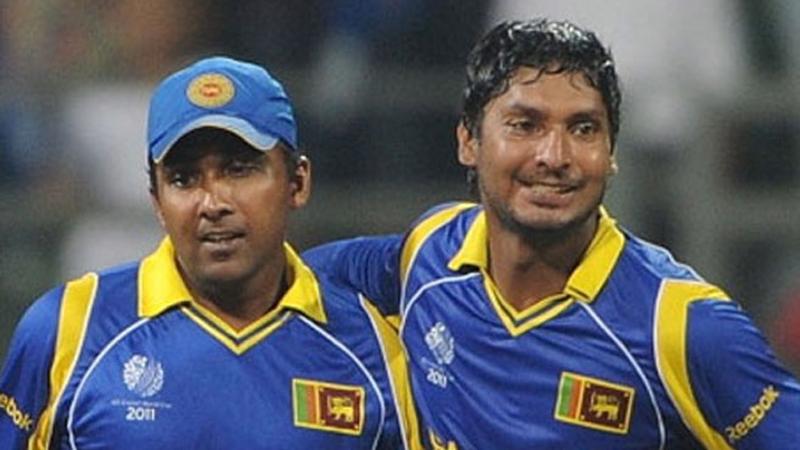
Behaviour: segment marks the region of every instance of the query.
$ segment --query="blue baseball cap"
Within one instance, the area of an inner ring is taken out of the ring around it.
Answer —
[[[148,121],[148,144],[149,156],[158,164],[181,137],[194,130],[205,127],[220,128],[234,133],[256,149],[267,151],[281,141],[292,151],[297,151],[296,125],[290,101],[282,85],[263,68],[259,66],[225,57],[211,57],[199,61],[167,77],[155,90],[150,103]]]

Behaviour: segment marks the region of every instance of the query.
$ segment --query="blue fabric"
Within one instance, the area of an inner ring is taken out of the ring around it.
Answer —
[[[733,301],[691,298],[687,314],[686,342],[656,343],[654,334],[657,306],[664,282],[704,283],[690,267],[677,263],[668,252],[617,228],[625,242],[617,258],[606,262],[612,269],[593,299],[578,299],[565,294],[543,310],[517,313],[514,327],[531,326],[515,335],[501,318],[514,314],[494,306],[487,289],[487,272],[467,267],[454,272],[448,266],[481,210],[477,207],[464,210],[429,235],[420,246],[404,280],[400,280],[399,258],[404,250],[398,237],[359,238],[330,244],[306,252],[314,265],[358,289],[368,291],[383,311],[402,311],[400,333],[408,357],[412,389],[420,421],[420,430],[428,448],[444,448],[451,443],[462,449],[590,448],[595,449],[661,449],[688,449],[703,448],[678,411],[658,369],[657,352],[671,346],[685,345],[690,385],[697,402],[692,408],[734,449],[795,449],[800,439],[800,385],[783,369],[750,319]],[[572,422],[558,413],[564,377],[583,380],[582,397]],[[746,434],[730,431],[748,422]],[[768,409],[753,410],[758,402],[771,403]],[[611,396],[613,400],[593,400],[593,394]],[[549,318],[546,314],[562,305],[567,307]],[[630,411],[629,421],[615,415]],[[659,415],[666,433],[659,434]],[[632,391],[630,403],[622,395]],[[603,395],[596,386],[606,386]],[[404,281],[405,289],[396,288]]]

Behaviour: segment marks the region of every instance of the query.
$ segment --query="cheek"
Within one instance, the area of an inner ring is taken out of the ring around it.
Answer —
[[[194,235],[197,223],[197,203],[188,199],[162,199],[161,206],[159,210],[163,226],[166,232],[175,240],[180,240]]]
[[[587,152],[584,157],[580,159],[580,166],[587,177],[596,178],[606,178],[611,173],[612,161],[607,151],[601,152]]]

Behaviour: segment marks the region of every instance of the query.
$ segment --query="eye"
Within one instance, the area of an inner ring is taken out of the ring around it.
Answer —
[[[515,118],[507,121],[505,125],[514,132],[523,133],[527,133],[535,130],[538,128],[539,124],[535,121],[528,118]]]
[[[587,137],[591,137],[599,132],[599,124],[594,121],[585,120],[587,121],[580,121],[573,125],[572,129],[574,134],[580,136]]]
[[[257,161],[247,160],[235,160],[237,159],[231,161],[226,168],[226,173],[233,177],[245,177],[253,173],[258,170],[260,166]]]
[[[183,170],[176,170],[170,172],[167,177],[167,181],[169,185],[182,189],[190,187],[197,177],[191,172]]]

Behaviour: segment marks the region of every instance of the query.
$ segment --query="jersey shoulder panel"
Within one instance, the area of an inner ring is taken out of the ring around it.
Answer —
[[[26,359],[30,358],[39,361],[48,359],[48,355],[52,356],[53,346],[57,330],[60,307],[65,287],[62,285],[47,292],[30,305],[20,319],[15,330],[6,362],[10,363],[16,359],[15,357],[24,354]]]
[[[626,245],[625,254],[637,266],[637,270],[647,273],[659,278],[664,278],[702,281],[701,277],[691,267],[676,260],[669,250],[640,238],[623,229],[622,230],[626,237]]]
[[[407,302],[415,291],[427,283],[443,277],[457,275],[448,266],[452,258],[461,250],[468,232],[483,209],[471,203],[457,203],[445,208],[438,208],[435,212],[417,223],[406,236],[402,251],[400,272],[402,289],[401,293],[403,303]]]

